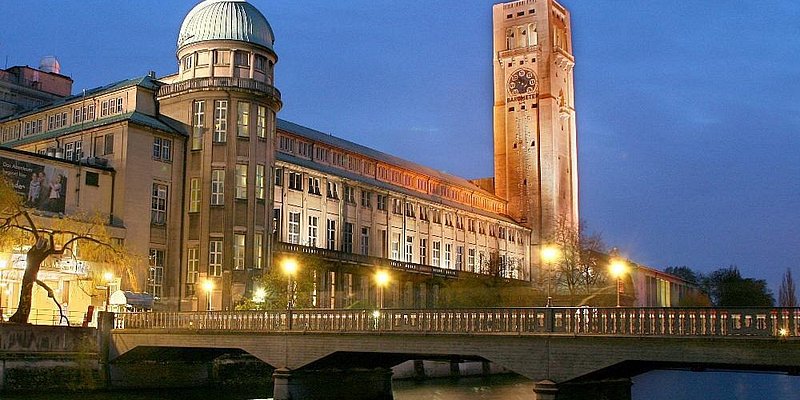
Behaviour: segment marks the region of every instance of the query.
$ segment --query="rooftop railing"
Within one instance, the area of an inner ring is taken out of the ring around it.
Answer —
[[[196,78],[165,85],[160,87],[158,91],[158,97],[168,96],[187,91],[198,90],[221,88],[237,88],[259,92],[280,99],[282,94],[273,86],[257,80],[247,78],[227,77],[205,77],[203,78]]]
[[[661,336],[672,337],[776,337],[784,339],[800,338],[800,308],[719,309],[715,308],[569,308],[554,307],[550,308],[507,308],[412,310],[405,309],[367,310],[319,310],[265,311],[156,312],[116,314],[115,329],[121,331],[134,329],[155,330],[177,330],[231,332],[286,332],[353,333],[383,333],[546,335]]]

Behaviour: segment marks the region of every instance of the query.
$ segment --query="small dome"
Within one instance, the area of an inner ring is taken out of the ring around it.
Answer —
[[[272,29],[264,16],[257,8],[243,0],[205,0],[195,6],[186,16],[181,26],[177,44],[179,49],[189,44],[211,40],[231,40],[247,42],[271,49],[274,42],[274,37]]]

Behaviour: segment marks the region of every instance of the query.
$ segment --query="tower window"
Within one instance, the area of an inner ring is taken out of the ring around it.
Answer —
[[[527,12],[530,14],[535,14],[535,9],[531,9]]]
[[[523,104],[522,106],[521,104],[521,110],[525,110],[526,108],[527,107]]]
[[[509,19],[513,17],[513,14],[507,14],[506,18]]]
[[[517,12],[517,16],[524,16],[525,12],[524,14],[524,11],[519,11],[521,12]]]
[[[511,112],[515,111],[515,108],[513,107],[509,107],[508,111]]]

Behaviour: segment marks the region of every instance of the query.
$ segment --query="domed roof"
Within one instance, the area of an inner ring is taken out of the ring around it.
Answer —
[[[274,42],[274,37],[272,29],[264,16],[257,8],[243,0],[205,0],[195,6],[186,16],[181,26],[177,44],[179,49],[190,44],[210,40],[231,40],[247,42],[271,49]]]

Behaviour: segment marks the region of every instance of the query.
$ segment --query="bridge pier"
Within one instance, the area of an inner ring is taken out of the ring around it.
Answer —
[[[273,374],[274,386],[273,396],[274,400],[320,400],[325,399],[358,400],[393,400],[391,370],[387,368],[363,369],[291,370],[284,368],[275,369]]]
[[[632,384],[629,378],[622,379],[613,379],[597,381],[573,382],[558,384],[548,380],[538,381],[534,386],[534,400],[589,400],[593,399],[604,400],[632,400],[631,389]]]

